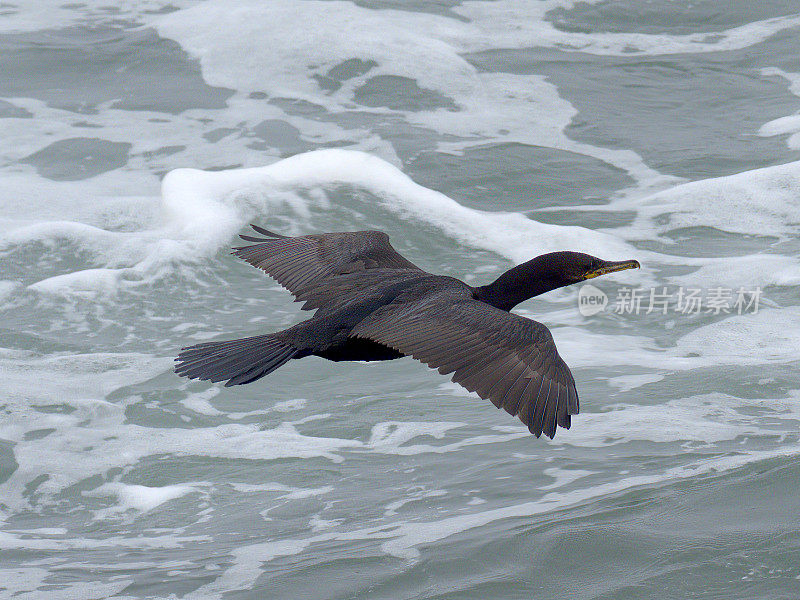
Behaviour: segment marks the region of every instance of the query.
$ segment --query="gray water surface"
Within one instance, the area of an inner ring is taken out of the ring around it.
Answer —
[[[0,11],[0,417],[0,598],[561,599],[800,598],[798,321],[800,145],[797,3],[588,2],[558,7],[536,2],[242,2],[232,4],[143,1],[119,5],[6,3]],[[577,381],[582,412],[552,440],[536,439],[515,419],[411,359],[369,364],[302,359],[250,385],[230,388],[176,377],[171,362],[182,346],[279,330],[308,317],[276,283],[228,253],[250,221],[287,234],[378,228],[389,233],[397,250],[424,269],[481,284],[546,248],[582,249],[610,259],[639,258],[643,270],[593,281],[609,298],[608,309],[592,317],[579,314],[577,288],[557,291],[519,306],[519,313],[547,324]],[[624,288],[642,290],[759,290],[758,310],[684,313],[675,308],[621,315],[614,307]],[[267,166],[267,170],[227,173],[227,169]],[[409,186],[403,175],[444,197]]]

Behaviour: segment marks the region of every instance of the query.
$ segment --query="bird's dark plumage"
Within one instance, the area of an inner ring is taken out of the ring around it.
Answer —
[[[313,355],[333,360],[383,360],[411,356],[444,374],[453,373],[452,380],[521,419],[534,435],[553,437],[557,427],[570,428],[571,416],[580,411],[573,375],[558,353],[550,331],[541,323],[507,312],[521,302],[544,292],[604,274],[640,266],[637,261],[607,262],[585,254],[570,252],[548,253],[509,270],[490,285],[474,288],[454,278],[427,273],[392,249],[387,234],[377,231],[345,232],[286,237],[254,225],[253,230],[265,237],[239,236],[253,244],[234,249],[234,254],[270,275],[293,294],[304,310],[317,310],[313,317],[281,332],[225,342],[209,342],[183,349],[177,359],[176,373],[192,378],[226,382],[226,386],[248,383],[266,375],[292,359]]]

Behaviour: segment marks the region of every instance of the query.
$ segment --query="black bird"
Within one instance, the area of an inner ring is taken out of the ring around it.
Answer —
[[[455,278],[425,272],[395,251],[385,233],[378,231],[345,232],[286,237],[252,224],[253,230],[266,237],[239,236],[252,244],[233,249],[234,254],[270,275],[293,294],[304,310],[317,310],[313,317],[283,331],[235,340],[204,343],[182,349],[177,359],[176,373],[190,378],[226,382],[226,386],[246,384],[265,376],[290,360],[313,355],[335,361],[376,361],[411,356],[444,374],[453,373],[453,381],[518,417],[534,435],[554,437],[557,425],[569,429],[572,415],[579,413],[579,402],[572,373],[558,354],[550,331],[542,324],[509,312],[514,306],[534,296],[590,278],[640,266],[636,260],[608,262],[586,254],[566,251],[545,254],[512,268],[489,285],[473,287]]]

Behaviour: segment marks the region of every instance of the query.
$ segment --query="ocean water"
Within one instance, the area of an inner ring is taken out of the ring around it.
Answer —
[[[97,1],[9,0],[0,4],[0,595],[15,599],[160,598],[213,599],[800,599],[800,58],[800,2],[498,0],[492,1],[151,0]],[[410,359],[380,363],[333,363],[313,358],[293,362],[252,385],[230,388],[178,378],[171,361],[182,346],[279,330],[307,316],[276,283],[227,252],[251,222],[288,234],[378,228],[389,233],[396,248],[423,268],[480,283],[541,252],[572,248],[610,259],[637,258],[644,268],[592,281],[607,307],[594,315],[579,310],[578,285],[526,302],[517,311],[547,324],[577,381],[583,412],[552,440],[533,438],[517,420]]]

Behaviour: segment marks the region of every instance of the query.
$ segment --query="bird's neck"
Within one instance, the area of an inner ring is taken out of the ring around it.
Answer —
[[[570,282],[558,277],[548,277],[539,260],[536,258],[519,265],[507,271],[491,284],[475,288],[474,294],[475,298],[503,310],[509,310],[515,306],[531,298],[569,284]]]

